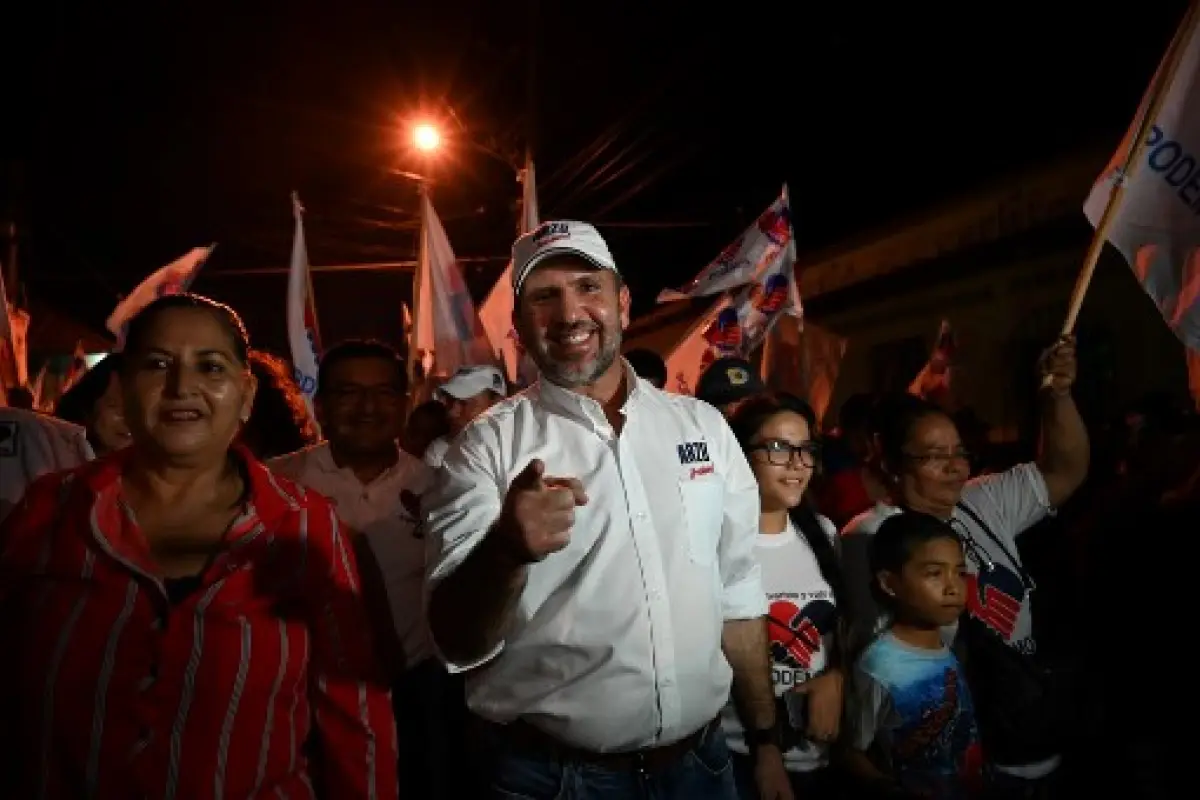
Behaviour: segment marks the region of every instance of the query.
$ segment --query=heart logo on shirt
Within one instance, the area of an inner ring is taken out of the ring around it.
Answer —
[[[1025,587],[1018,575],[1004,565],[997,563],[990,568],[981,568],[978,574],[968,574],[966,581],[968,613],[996,631],[1006,642],[1010,639],[1017,622],[1025,595]]]
[[[777,663],[786,665],[794,669],[810,669],[814,655],[820,651],[822,644],[822,636],[833,629],[836,616],[836,607],[826,598],[807,602],[802,609],[790,600],[777,600],[771,603],[768,614],[768,631],[772,658]]]

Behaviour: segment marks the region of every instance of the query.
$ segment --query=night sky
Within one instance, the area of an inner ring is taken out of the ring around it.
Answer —
[[[428,111],[457,139],[434,165],[434,203],[459,257],[495,259],[465,267],[476,296],[486,293],[512,243],[518,188],[510,168],[468,140],[515,160],[530,143],[537,163],[542,216],[586,219],[601,224],[635,293],[635,313],[651,307],[659,288],[689,279],[790,183],[802,253],[845,241],[1076,148],[1118,141],[1187,3],[1182,0],[1135,6],[1054,3],[940,4],[953,11],[873,10],[873,4],[728,4],[633,2],[279,2],[118,4],[86,4],[80,0],[6,9],[0,203],[22,223],[21,272],[29,292],[98,325],[137,280],[195,245],[221,243],[194,289],[231,303],[245,316],[257,344],[283,349],[285,275],[244,276],[231,271],[287,266],[292,231],[289,192],[298,190],[306,206],[310,258],[315,265],[410,259],[415,254],[416,187],[394,171],[425,169],[408,149],[404,121]],[[317,300],[325,342],[352,335],[399,336],[400,304],[409,296],[409,275],[380,271],[316,275]]]

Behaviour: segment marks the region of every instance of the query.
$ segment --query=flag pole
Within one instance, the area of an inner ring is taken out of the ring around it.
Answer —
[[[1144,111],[1140,117],[1122,164],[1115,172],[1115,182],[1090,244],[1082,267],[1071,295],[1068,311],[1060,335],[1066,337],[1073,333],[1085,297],[1087,293],[1099,258],[1108,239],[1108,231],[1120,207],[1125,187],[1135,174],[1142,161],[1142,154],[1146,145],[1146,134],[1157,117],[1169,85],[1178,67],[1184,49],[1183,45],[1190,37],[1198,19],[1196,0],[1192,0],[1181,24],[1170,44],[1161,69],[1153,80],[1144,103]],[[1044,383],[1051,379],[1048,375]]]
[[[427,242],[428,220],[428,186],[424,180],[417,185],[420,199],[420,226],[418,244],[418,256],[413,283],[413,301],[411,318],[412,322],[408,341],[407,360],[408,382],[410,399],[408,412],[410,413],[420,392],[417,384],[416,363],[420,355],[415,344],[420,335],[422,312],[421,295],[423,282],[423,274],[428,268]]]

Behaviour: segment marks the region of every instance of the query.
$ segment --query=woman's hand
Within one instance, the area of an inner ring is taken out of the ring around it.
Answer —
[[[808,698],[808,725],[806,734],[810,740],[827,743],[833,742],[839,735],[843,709],[843,675],[840,669],[830,669],[820,675],[809,679],[792,690],[806,694]]]

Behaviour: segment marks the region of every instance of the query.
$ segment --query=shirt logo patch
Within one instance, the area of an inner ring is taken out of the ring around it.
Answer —
[[[692,464],[699,463],[710,462],[710,458],[707,447],[707,443],[703,441],[696,442],[687,442],[677,445],[677,451],[681,464],[685,466]]]
[[[532,242],[536,247],[540,248],[558,240],[569,238],[570,234],[569,226],[564,222],[546,222],[537,229],[532,238]]]
[[[702,476],[714,473],[715,470],[712,464],[698,467],[693,467],[690,472],[690,479],[694,480],[695,479]]]
[[[732,386],[739,386],[746,385],[750,379],[750,375],[746,369],[739,367],[731,367],[726,370],[726,374]]]

